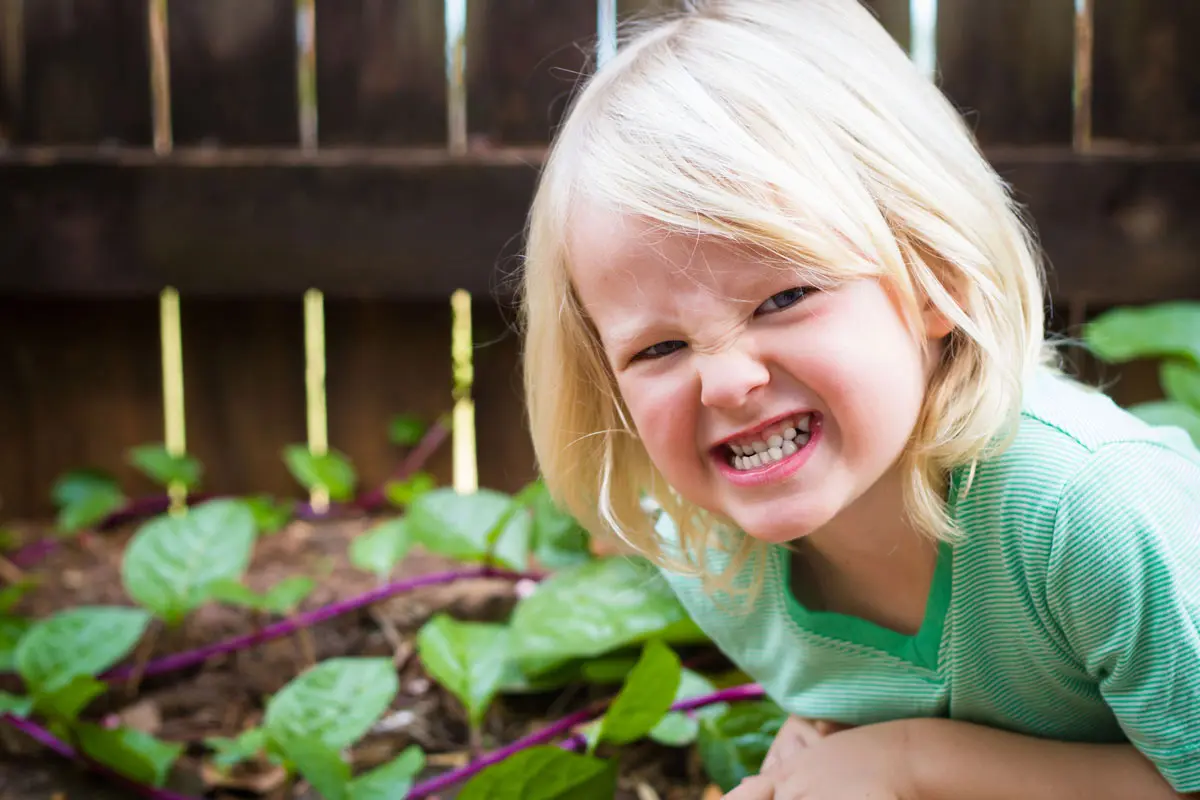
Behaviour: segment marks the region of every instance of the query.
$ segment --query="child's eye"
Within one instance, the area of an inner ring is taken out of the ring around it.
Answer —
[[[677,340],[673,340],[657,343],[637,353],[633,357],[633,361],[659,358],[668,355],[686,346],[684,342]]]
[[[782,310],[798,302],[813,290],[800,287],[794,287],[778,293],[770,297],[756,309],[756,314],[769,313]]]

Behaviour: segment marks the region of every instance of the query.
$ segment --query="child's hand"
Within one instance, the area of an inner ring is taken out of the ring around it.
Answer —
[[[792,726],[797,735],[788,738],[786,760],[783,754],[785,743],[780,742],[779,758],[767,766],[765,762],[762,774],[747,779],[726,796],[725,800],[859,800],[909,800],[915,796],[912,790],[913,782],[905,721],[897,721],[854,728],[821,737],[814,724],[811,731],[801,726]]]
[[[798,751],[817,744],[822,738],[840,730],[845,730],[850,726],[843,726],[838,723],[821,720],[811,720],[791,715],[778,732],[764,760],[760,771],[764,773],[770,772],[778,766],[788,764]]]

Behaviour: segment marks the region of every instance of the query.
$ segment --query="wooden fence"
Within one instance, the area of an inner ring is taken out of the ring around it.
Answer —
[[[368,484],[382,479],[397,458],[384,433],[392,413],[438,414],[450,408],[449,293],[460,286],[474,292],[480,483],[512,490],[535,474],[519,396],[518,345],[507,300],[523,222],[543,148],[578,76],[587,72],[597,26],[652,4],[630,0],[445,0],[401,0],[0,0],[0,516],[45,514],[54,477],[85,464],[114,471],[131,491],[149,490],[122,460],[126,447],[162,438],[156,293],[169,284],[181,291],[189,450],[207,465],[206,490],[299,494],[278,455],[281,447],[305,439],[302,292],[315,285],[326,294],[330,444],[350,455]],[[990,158],[1032,212],[1054,269],[1055,328],[1074,326],[1107,305],[1200,296],[1200,62],[1186,47],[1200,39],[1200,3],[1195,0],[937,0],[936,36],[914,22],[909,0],[872,0],[883,21],[903,46],[932,42],[942,85],[975,126]],[[1127,379],[1113,391],[1124,400],[1154,396],[1153,382]],[[431,466],[448,480],[448,449]]]

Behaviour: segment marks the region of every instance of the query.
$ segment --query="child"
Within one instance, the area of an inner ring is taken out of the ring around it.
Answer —
[[[554,495],[593,531],[609,530],[658,563],[694,619],[720,648],[795,718],[781,733],[764,769],[729,798],[1159,798],[1200,791],[1200,454],[1178,430],[1152,428],[1059,373],[1043,331],[1043,287],[1035,247],[1003,185],[981,156],[956,112],[856,0],[711,0],[650,27],[602,67],[578,97],[552,148],[531,212],[523,290],[527,398],[536,457]],[[662,508],[657,523],[642,510],[644,500]]]

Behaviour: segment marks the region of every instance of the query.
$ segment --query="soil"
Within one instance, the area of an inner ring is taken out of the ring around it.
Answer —
[[[289,637],[210,661],[196,668],[148,678],[137,687],[119,685],[88,707],[87,717],[120,716],[125,723],[186,747],[166,788],[195,798],[283,800],[318,797],[303,783],[285,787],[282,773],[266,764],[237,768],[231,780],[223,779],[204,763],[206,736],[232,737],[260,721],[265,699],[315,659],[349,655],[392,656],[400,678],[400,690],[388,713],[352,754],[357,771],[389,759],[413,743],[428,754],[425,778],[466,762],[470,757],[465,716],[458,703],[426,675],[414,653],[415,632],[435,611],[445,611],[461,619],[492,621],[505,619],[515,599],[511,581],[471,580],[418,590],[312,627],[310,643]],[[259,591],[288,576],[307,575],[317,579],[317,588],[301,605],[301,611],[364,593],[376,585],[374,577],[352,567],[345,556],[351,538],[376,522],[368,518],[294,523],[258,542],[246,583]],[[63,607],[87,604],[129,604],[118,573],[121,555],[135,525],[62,543],[27,573],[39,582],[14,611],[37,619]],[[133,793],[48,753],[16,731],[0,727],[0,800],[106,800],[131,797]],[[706,783],[694,752],[645,743],[622,748],[619,800],[715,800],[721,793]],[[499,697],[486,723],[482,748],[489,750],[521,737],[600,696],[596,687],[574,686],[547,695]],[[207,603],[176,630],[160,630],[152,638],[152,659],[251,631],[256,623],[251,612]],[[395,569],[394,580],[454,567],[452,562],[415,552]],[[29,542],[44,535],[42,524],[15,525],[17,535]]]

